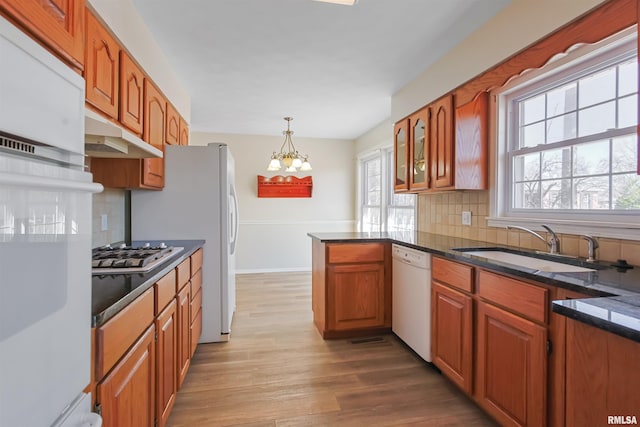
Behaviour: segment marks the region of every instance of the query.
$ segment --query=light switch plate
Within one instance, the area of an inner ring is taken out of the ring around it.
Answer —
[[[107,231],[108,229],[108,215],[106,214],[102,214],[101,217],[101,231]]]
[[[471,212],[469,211],[463,211],[462,214],[462,225],[466,225],[470,226],[471,224]]]

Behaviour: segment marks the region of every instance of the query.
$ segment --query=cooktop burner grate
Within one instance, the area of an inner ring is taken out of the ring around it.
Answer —
[[[92,275],[113,274],[126,274],[138,272],[145,272],[150,270],[180,253],[185,248],[181,247],[168,247],[164,244],[154,247],[147,244],[141,247],[136,247],[121,245],[117,247],[106,246],[92,250]]]

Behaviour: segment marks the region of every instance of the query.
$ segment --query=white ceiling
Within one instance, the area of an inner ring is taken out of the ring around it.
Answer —
[[[285,116],[293,116],[291,127],[296,136],[326,138],[355,139],[389,117],[391,96],[421,73],[440,57],[503,8],[511,0],[359,0],[355,6],[337,5],[308,0],[132,0],[174,70],[191,96],[191,130],[221,133],[279,135],[286,127]]]

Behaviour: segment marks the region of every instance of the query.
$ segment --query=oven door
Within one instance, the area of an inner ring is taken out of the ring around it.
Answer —
[[[91,342],[91,279],[90,264],[91,242],[91,197],[93,192],[101,191],[102,185],[91,183],[91,174],[0,151],[0,426],[49,426],[64,412],[66,407],[77,398],[90,382]]]

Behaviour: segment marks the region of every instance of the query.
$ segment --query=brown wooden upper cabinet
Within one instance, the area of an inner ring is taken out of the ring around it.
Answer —
[[[394,162],[395,168],[394,188],[395,192],[400,192],[407,191],[409,187],[408,173],[409,149],[408,143],[409,139],[409,121],[406,119],[396,123],[394,130]]]
[[[409,183],[409,190],[413,191],[416,190],[428,189],[430,183],[429,166],[429,144],[430,134],[429,136],[430,115],[429,108],[426,107],[414,114],[409,119],[409,139],[410,143],[409,152],[409,165],[408,169]]]
[[[161,92],[152,84],[150,80],[146,79],[144,86],[144,123],[143,140],[164,152],[165,136],[165,127],[167,112],[167,103]],[[163,158],[143,159],[142,173],[141,178],[142,187],[160,189],[164,187],[164,156]]]
[[[119,94],[119,72],[120,46],[107,30],[87,8],[86,15],[87,26],[86,37],[85,79],[86,83],[86,101],[111,118],[118,120]]]
[[[0,9],[5,12],[27,31],[40,40],[53,52],[79,70],[84,68],[85,1],[86,0],[67,0],[63,1],[49,0],[0,0]]]
[[[167,103],[166,126],[166,133],[165,140],[167,144],[175,145],[179,145],[180,133],[179,135],[180,125],[180,117],[173,106],[169,103]]]
[[[409,117],[397,123],[395,129],[395,146],[396,166],[395,191],[421,192],[460,189],[487,189],[487,146],[488,94],[482,93],[468,103],[454,108],[454,96],[449,94],[431,103]],[[404,140],[409,140],[409,152],[407,157],[406,148],[401,144]]]
[[[179,145],[189,145],[189,129],[187,123],[182,119],[180,119],[179,136]]]
[[[142,71],[126,52],[121,51],[120,62],[120,98],[119,121],[132,132],[139,136],[142,136],[143,128],[144,83],[145,77]]]

